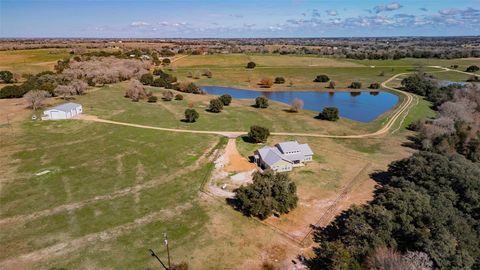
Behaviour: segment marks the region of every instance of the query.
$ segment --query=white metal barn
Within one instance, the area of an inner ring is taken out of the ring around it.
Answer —
[[[42,117],[42,120],[51,120],[68,119],[73,118],[81,114],[83,110],[82,105],[75,103],[66,103],[54,107],[44,111],[44,113]]]

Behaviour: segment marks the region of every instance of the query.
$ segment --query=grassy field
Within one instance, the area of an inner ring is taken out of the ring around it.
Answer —
[[[0,51],[0,70],[8,70],[18,74],[35,74],[47,70],[52,70],[57,61],[63,59],[69,55],[67,49],[38,49],[34,50],[27,50],[5,51]]]
[[[79,97],[75,100],[83,105],[85,113],[96,115],[101,118],[118,121],[163,127],[200,130],[248,131],[251,125],[255,124],[265,126],[276,132],[284,131],[311,132],[334,134],[356,134],[376,129],[382,123],[383,117],[371,123],[363,123],[342,119],[336,123],[318,120],[313,117],[319,113],[303,110],[298,113],[291,113],[284,110],[289,109],[289,105],[270,101],[270,106],[265,109],[252,108],[253,100],[234,100],[230,106],[226,106],[221,113],[213,113],[206,111],[210,100],[215,97],[208,95],[198,95],[181,93],[185,96],[183,101],[172,100],[168,103],[160,99],[164,90],[160,88],[149,88],[160,100],[156,103],[148,103],[144,100],[137,103],[123,97],[126,86],[125,82],[107,87],[101,88],[87,95]],[[194,123],[186,123],[181,121],[184,117],[184,111],[190,106],[200,113],[200,119]]]
[[[288,139],[310,144],[315,153],[314,161],[305,167],[296,169],[290,175],[297,185],[300,199],[298,208],[281,218],[271,218],[264,222],[244,216],[227,205],[222,198],[214,198],[199,191],[212,169],[213,148],[222,146],[219,136],[176,133],[81,121],[31,122],[25,111],[25,117],[11,126],[0,125],[1,146],[0,247],[0,264],[25,254],[30,254],[6,269],[156,269],[160,265],[149,255],[148,248],[154,249],[165,259],[162,233],[168,231],[173,261],[188,261],[192,269],[261,269],[262,262],[270,262],[280,266],[292,267],[291,259],[306,250],[298,247],[291,239],[301,239],[318,220],[350,182],[356,180],[356,185],[336,211],[346,209],[352,204],[364,203],[371,198],[375,183],[368,174],[373,171],[385,169],[389,162],[410,155],[414,150],[402,146],[410,132],[403,129],[386,137],[352,140],[278,136],[269,137],[268,146]],[[133,102],[123,97],[126,82],[93,89],[87,94],[73,100],[82,104],[86,113],[113,120],[162,127],[202,130],[247,131],[250,125],[257,124],[269,127],[273,131],[288,131],[336,134],[358,134],[377,130],[388,114],[369,125],[343,119],[335,123],[313,119],[314,112],[287,113],[288,105],[273,102],[269,108],[261,110],[251,107],[252,100],[235,100],[219,114],[206,112],[207,105],[212,96],[184,94],[183,101]],[[308,57],[239,54],[235,55],[189,56],[174,63],[174,72],[183,80],[188,72],[210,68],[215,76],[211,79],[203,78],[196,83],[254,88],[256,80],[264,76],[284,76],[295,84],[291,87],[275,85],[274,90],[324,90],[324,84],[314,84],[311,80],[318,74],[327,74],[344,85],[353,80],[382,82],[395,73],[411,70],[408,60],[399,60],[393,68],[387,60],[382,68],[371,68],[366,62]],[[427,102],[417,96],[418,104],[410,110],[402,126],[434,114]],[[248,143],[238,137],[237,146],[240,153],[246,157],[262,145]],[[201,114],[197,123],[182,123],[184,110],[191,106]],[[47,50],[37,53],[34,63],[53,61],[45,58]],[[243,67],[250,60],[257,62],[258,68],[247,72]],[[165,89],[151,88],[159,98]],[[19,63],[12,60],[11,67],[22,69]],[[35,174],[46,170],[50,172],[39,176]],[[51,104],[64,101],[52,99]],[[385,71],[385,76],[379,76],[380,71]]]

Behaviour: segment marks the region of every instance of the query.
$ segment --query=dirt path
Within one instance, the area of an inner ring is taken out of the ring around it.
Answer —
[[[143,226],[159,220],[169,219],[180,214],[192,206],[188,203],[178,206],[173,209],[163,210],[158,211],[137,219],[129,223],[123,224],[116,227],[95,233],[90,234],[68,241],[55,244],[51,246],[12,258],[0,262],[0,269],[22,269],[44,259],[49,259],[70,253],[88,245],[91,245],[96,242],[102,242],[110,240],[125,234],[131,233],[131,231]]]
[[[243,156],[241,156],[237,149],[236,144],[236,138],[230,138],[225,149],[225,154],[228,158],[228,162],[224,168],[225,171],[230,172],[238,172],[249,171],[256,168],[256,166],[252,163],[248,162]]]

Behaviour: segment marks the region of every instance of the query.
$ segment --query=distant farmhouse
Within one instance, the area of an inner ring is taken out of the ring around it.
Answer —
[[[83,110],[82,105],[75,103],[66,103],[54,107],[44,111],[44,113],[42,116],[42,120],[50,120],[69,119],[77,116],[81,114]]]
[[[271,169],[275,171],[280,172],[291,171],[295,167],[304,166],[306,162],[312,161],[313,157],[313,152],[308,144],[300,144],[296,141],[290,141],[277,144],[273,147],[269,147],[267,146],[257,150],[254,154],[254,161],[260,166],[265,169]]]

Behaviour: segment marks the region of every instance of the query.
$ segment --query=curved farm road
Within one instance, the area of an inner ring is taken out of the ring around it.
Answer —
[[[411,105],[414,100],[414,96],[411,94],[388,86],[387,84],[400,76],[411,73],[410,71],[405,73],[400,73],[393,76],[381,83],[382,87],[400,94],[404,96],[405,98],[398,108],[393,113],[384,126],[375,132],[355,135],[334,135],[310,133],[275,132],[272,132],[271,135],[299,136],[327,138],[340,138],[349,139],[373,137],[385,134],[393,127],[398,119],[404,120]],[[193,130],[169,128],[165,128],[153,126],[121,122],[98,118],[97,116],[83,114],[78,119],[83,120],[120,125],[141,128],[159,130],[164,131],[185,133],[208,134],[219,135],[231,138],[246,134],[246,132],[236,131],[217,131],[197,130]]]

